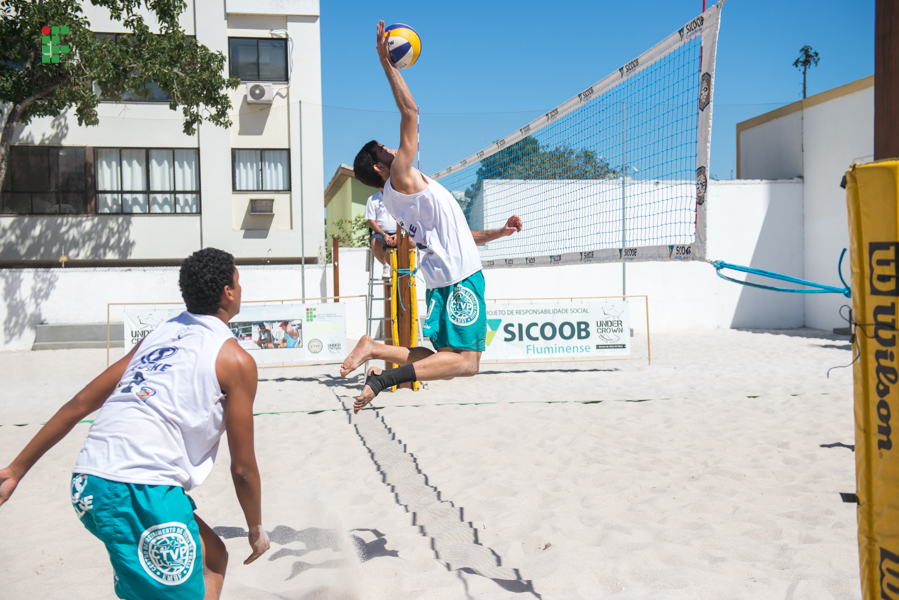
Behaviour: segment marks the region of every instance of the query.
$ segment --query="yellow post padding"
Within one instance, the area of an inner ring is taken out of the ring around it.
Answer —
[[[398,315],[397,311],[398,303],[397,274],[397,263],[396,252],[390,252],[391,272],[391,318],[393,346],[399,346],[398,323]],[[390,391],[396,392],[397,386],[392,386]]]
[[[860,357],[854,364],[855,432],[856,451],[860,570],[863,600],[882,600],[899,599],[899,369],[896,325],[899,298],[899,161],[889,160],[854,166],[846,175],[851,253],[853,316]],[[895,411],[898,420],[891,420]]]
[[[417,346],[418,340],[418,323],[417,302],[415,272],[415,250],[409,249],[410,288],[411,316],[411,339],[410,347],[413,348]],[[413,391],[418,391],[420,384],[417,380],[411,383]]]

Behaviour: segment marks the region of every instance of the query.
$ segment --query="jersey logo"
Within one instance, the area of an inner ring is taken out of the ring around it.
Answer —
[[[136,371],[129,382],[124,383],[119,389],[120,392],[125,393],[130,393],[135,392],[138,386],[143,383],[145,379],[143,374],[139,371]]]
[[[165,585],[178,585],[189,578],[196,558],[196,545],[190,532],[184,524],[177,522],[171,522],[154,526],[147,529],[142,533],[138,547],[138,557],[143,568],[153,579]]]
[[[461,326],[467,326],[476,322],[479,315],[479,305],[475,294],[467,288],[460,285],[455,287],[452,294],[447,304],[447,310],[450,320],[455,324]]]
[[[157,363],[172,356],[177,352],[177,348],[171,347],[163,347],[154,350],[141,358],[141,364]]]

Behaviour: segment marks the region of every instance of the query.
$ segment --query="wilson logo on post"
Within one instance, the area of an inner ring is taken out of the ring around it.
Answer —
[[[873,307],[873,341],[876,345],[874,353],[876,382],[875,389],[878,400],[876,407],[877,417],[878,451],[888,451],[892,449],[891,430],[891,406],[889,401],[895,385],[899,382],[899,371],[896,364],[896,299],[899,295],[899,274],[896,269],[899,264],[899,242],[870,242],[868,246],[868,261],[870,294]]]

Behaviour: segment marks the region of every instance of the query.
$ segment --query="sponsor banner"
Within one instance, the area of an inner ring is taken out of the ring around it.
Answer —
[[[240,345],[252,355],[258,364],[273,363],[341,363],[348,353],[345,318],[345,305],[340,303],[320,304],[287,303],[267,305],[244,304],[241,311],[228,325]],[[148,334],[170,319],[181,313],[184,308],[160,309],[151,305],[147,306],[125,306],[125,346],[128,351]]]
[[[852,302],[858,357],[853,366],[855,413],[855,450],[857,481],[860,569],[862,596],[865,600],[883,600],[899,598],[899,483],[899,428],[892,430],[899,422],[891,417],[899,414],[899,348],[897,334],[897,322],[899,307],[899,161],[890,160],[855,166],[846,175],[850,238]]]
[[[148,334],[156,329],[165,322],[181,313],[185,308],[158,308],[151,306],[134,306],[126,305],[124,312],[124,346],[127,353]]]
[[[607,357],[622,357],[630,355],[630,334],[628,302],[621,300],[603,302],[547,302],[535,304],[523,304],[519,302],[487,302],[487,348],[481,360],[500,360],[587,359]]]

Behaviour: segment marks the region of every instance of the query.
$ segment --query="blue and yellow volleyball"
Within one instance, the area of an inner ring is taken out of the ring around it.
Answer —
[[[416,31],[407,25],[399,23],[387,27],[385,31],[388,36],[388,47],[391,60],[397,69],[404,69],[413,65],[419,58],[421,51],[421,41]]]

